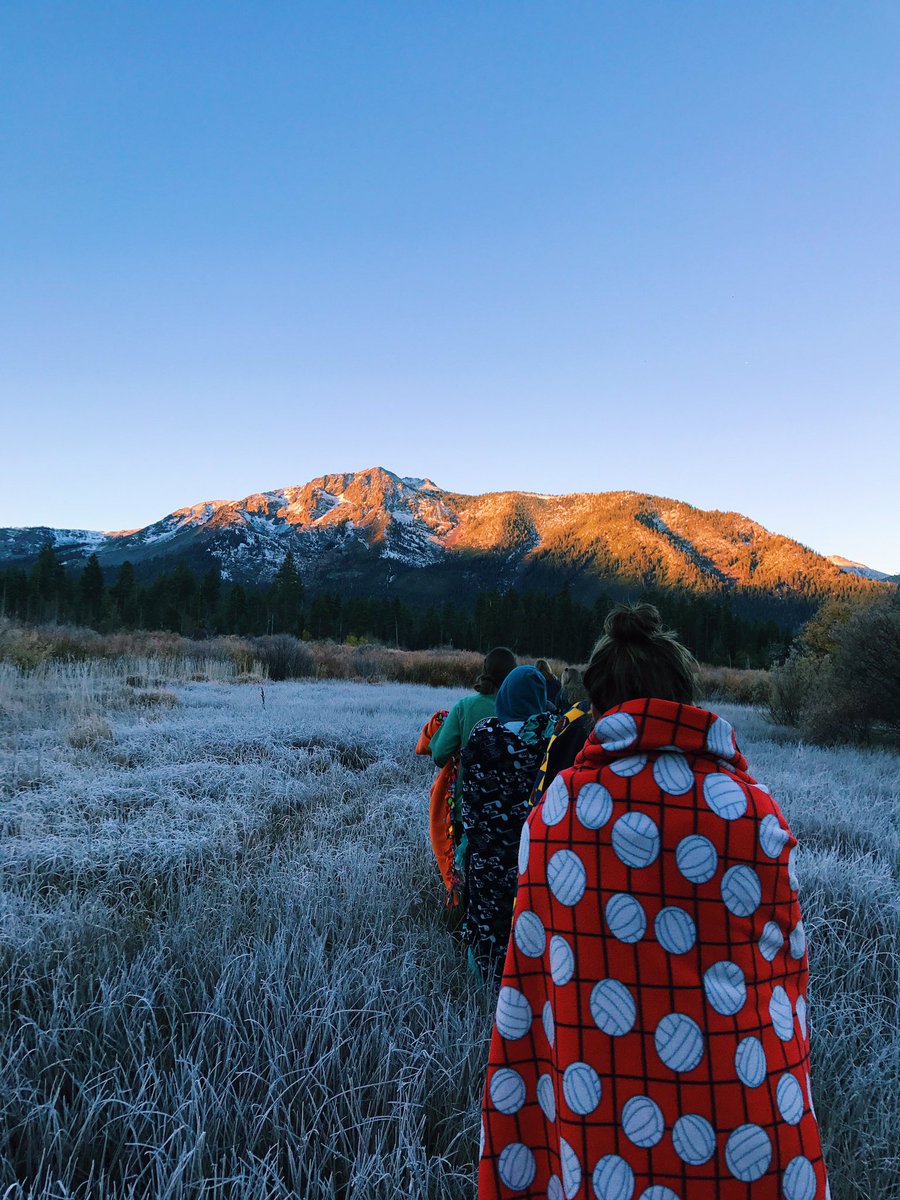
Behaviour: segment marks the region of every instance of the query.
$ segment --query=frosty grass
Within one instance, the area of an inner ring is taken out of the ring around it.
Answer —
[[[411,753],[423,720],[460,694],[418,686],[334,683],[244,685],[167,681],[162,663],[53,666],[27,678],[0,663],[0,1197],[18,1200],[186,1199],[271,1200],[277,1197],[466,1200],[473,1197],[481,1090],[491,1018],[490,999],[471,981],[441,923],[441,890],[427,839],[427,794],[433,769]],[[757,778],[773,791],[801,842],[799,868],[810,949],[814,1092],[835,1200],[888,1200],[899,1195],[900,1063],[897,755],[804,747],[751,710],[722,705]]]

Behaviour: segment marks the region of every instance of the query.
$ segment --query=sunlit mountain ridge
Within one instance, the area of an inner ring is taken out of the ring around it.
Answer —
[[[48,541],[54,545],[62,561],[74,565],[95,553],[104,569],[113,570],[127,560],[146,575],[169,569],[179,561],[219,568],[224,578],[250,584],[270,578],[290,549],[308,585],[380,593],[392,589],[433,599],[448,589],[525,586],[544,590],[566,585],[585,597],[605,588],[676,587],[694,591],[735,590],[810,597],[880,588],[889,577],[842,558],[830,559],[737,513],[700,509],[677,500],[629,491],[549,495],[526,492],[501,492],[472,495],[446,491],[428,479],[404,478],[380,467],[357,472],[324,475],[305,484],[257,493],[235,501],[208,501],[181,508],[142,529],[106,533],[44,528],[0,529],[0,564],[28,566]]]

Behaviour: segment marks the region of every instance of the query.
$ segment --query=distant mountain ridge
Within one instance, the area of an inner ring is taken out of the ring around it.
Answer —
[[[838,567],[841,571],[872,580],[883,581],[894,581],[896,577],[891,576],[887,573],[869,567],[864,564],[850,560],[838,555],[830,555],[827,560]]]
[[[305,484],[251,495],[237,501],[208,501],[177,510],[142,529],[107,533],[43,528],[0,529],[0,565],[29,565],[49,540],[66,564],[79,564],[95,552],[104,569],[114,569],[128,559],[145,574],[166,570],[183,560],[195,566],[217,564],[224,578],[249,584],[270,579],[290,549],[309,586],[379,594],[393,589],[430,600],[461,588],[528,586],[543,590],[567,584],[584,597],[607,587],[680,587],[698,591],[736,589],[788,595],[814,596],[883,586],[876,571],[866,577],[848,560],[831,560],[736,513],[702,510],[676,500],[628,491],[553,496],[522,491],[468,495],[446,491],[427,478],[404,478],[380,467],[363,471],[324,475]]]

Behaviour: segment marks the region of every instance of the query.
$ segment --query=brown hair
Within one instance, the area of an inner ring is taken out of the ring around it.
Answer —
[[[512,651],[505,647],[495,647],[485,657],[482,670],[474,685],[476,691],[484,695],[492,695],[496,693],[508,674],[517,666],[517,660]]]
[[[675,633],[664,626],[659,612],[653,604],[619,604],[606,616],[603,635],[596,644],[584,677],[584,684],[594,708],[601,713],[633,699],[654,698],[692,704],[695,697],[695,672],[697,664],[689,651],[678,641]]]
[[[583,682],[582,672],[580,668],[568,665],[561,673],[561,694],[570,705],[586,700],[588,695]]]
[[[556,678],[548,661],[544,658],[538,658],[535,663],[535,668],[548,680]]]

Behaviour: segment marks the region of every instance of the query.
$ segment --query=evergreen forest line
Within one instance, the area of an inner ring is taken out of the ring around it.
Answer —
[[[271,583],[253,587],[223,580],[216,567],[200,574],[184,563],[150,580],[139,579],[131,562],[121,564],[113,581],[107,580],[95,554],[79,572],[64,566],[48,543],[30,571],[15,567],[0,571],[0,615],[31,624],[77,624],[105,632],[133,629],[166,630],[194,638],[222,634],[250,636],[285,633],[306,639],[380,643],[413,650],[444,646],[483,652],[493,645],[507,644],[517,653],[585,662],[611,605],[623,597],[601,594],[590,607],[573,599],[566,586],[554,593],[516,590],[478,592],[465,605],[450,599],[441,606],[415,607],[395,597],[342,595],[325,591],[308,592],[289,551]],[[736,612],[731,595],[725,590],[700,595],[678,589],[643,589],[639,595],[655,604],[700,661],[721,666],[767,667],[784,656],[802,619],[794,604],[781,606],[774,596],[763,619]]]

